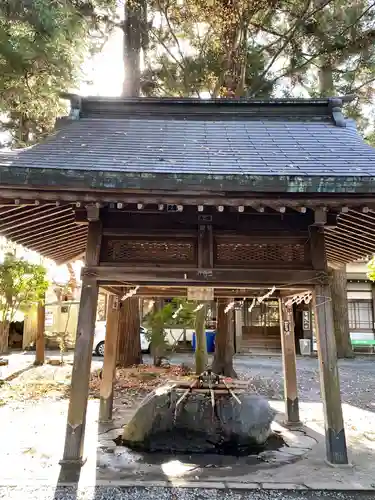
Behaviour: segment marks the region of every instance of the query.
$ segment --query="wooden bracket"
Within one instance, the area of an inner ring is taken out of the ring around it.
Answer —
[[[319,208],[314,211],[314,225],[318,226],[322,226],[326,224],[327,222],[327,212],[325,208]]]
[[[88,204],[90,205],[86,205],[87,215],[88,222],[89,221],[98,221],[100,217],[100,205],[98,204]]]

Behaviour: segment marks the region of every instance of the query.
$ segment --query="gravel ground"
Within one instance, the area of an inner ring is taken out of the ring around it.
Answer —
[[[375,358],[358,358],[351,360],[339,360],[339,366],[342,401],[361,409],[375,412]],[[254,357],[237,356],[235,363],[240,378],[247,378],[252,377],[255,385],[259,380],[260,392],[271,399],[283,399],[283,379],[282,360],[277,357]],[[297,363],[297,371],[299,395],[300,401],[313,402],[321,402],[318,360],[310,358],[298,358]]]
[[[343,402],[364,410],[375,412],[375,357],[369,356],[363,356],[352,359],[339,360],[339,366],[342,400]],[[283,386],[283,372],[281,356],[260,356],[236,355],[234,363],[237,373],[241,379],[252,379],[253,387],[259,393],[271,399],[282,399],[284,391]],[[319,367],[317,358],[309,358],[297,357],[297,372],[299,395],[300,401],[313,402],[321,402],[320,391]],[[172,359],[173,363],[193,364],[193,357],[189,355],[175,355]]]
[[[119,488],[101,487],[80,489],[60,487],[56,489],[52,488],[28,489],[30,488],[0,488],[0,498],[12,500],[134,500],[214,500],[313,500],[317,499],[336,500],[369,500],[374,498],[374,493],[357,492],[300,491],[252,490],[247,491],[235,490],[229,490],[174,488],[144,488],[140,487],[126,488]]]
[[[0,486],[0,499],[19,500],[83,500],[160,499],[187,500],[194,499],[201,500],[216,499],[291,500],[297,498],[310,500],[317,498],[344,500],[364,500],[375,498],[374,493],[354,492],[343,493],[308,491],[284,492],[252,490],[245,492],[238,490],[172,489],[135,487],[137,488],[114,488],[104,487],[75,489],[60,487],[56,489],[40,487],[15,488]],[[365,410],[375,413],[375,358],[368,357],[339,361],[340,377],[343,402],[361,410]],[[271,399],[280,400],[283,396],[283,378],[282,361],[280,357],[264,357],[236,356],[235,361],[235,368],[241,378],[252,379],[253,389]],[[49,416],[41,426],[41,419],[33,417],[32,410],[29,416],[28,432],[20,432],[21,437],[15,436],[9,444],[9,459],[20,460],[26,464],[24,475],[30,472],[26,462],[30,454],[29,447],[33,445],[34,434],[43,432],[46,449],[50,438],[47,431],[55,432],[65,426],[67,400],[53,402],[59,409],[57,414],[52,405],[48,407]],[[300,402],[321,403],[319,377],[318,360],[309,358],[298,358],[297,365]],[[1,417],[12,425],[23,425],[21,410],[25,411],[30,406],[36,413],[42,411],[43,403],[47,404],[46,397],[37,401],[17,404],[22,405],[17,412],[8,405],[1,408]],[[193,355],[176,355],[171,361],[175,363],[192,363]],[[353,424],[360,426],[360,414],[353,411]],[[375,458],[368,450],[367,469]],[[370,443],[375,440],[375,433],[366,430]],[[33,370],[22,375],[20,380],[32,378]],[[95,357],[93,367],[99,367],[103,360]],[[20,457],[17,450],[27,445]],[[55,431],[48,423],[54,418]],[[56,369],[55,377],[60,378],[60,369]],[[283,481],[293,483],[297,481],[289,480],[283,476]],[[290,478],[297,472],[293,469],[289,474]],[[373,467],[367,474],[372,476]],[[337,474],[328,470],[327,474]],[[258,482],[268,482],[264,478]],[[145,357],[145,363],[151,361]],[[4,445],[5,439],[2,443],[4,453]],[[364,454],[364,449],[358,450]],[[98,401],[91,401],[93,405]],[[22,465],[20,475],[22,476]]]
[[[349,360],[339,360],[341,388],[343,402],[347,403],[362,409],[375,412],[375,403],[373,395],[375,394],[375,357],[365,356]],[[252,378],[254,387],[258,392],[272,399],[279,399],[283,397],[283,378],[282,361],[280,356],[261,356],[237,355],[235,359],[235,367],[240,378]],[[297,365],[299,392],[299,399],[302,401],[321,402],[320,393],[318,360],[313,358],[306,358],[298,357]],[[177,354],[171,358],[172,363],[178,363],[193,364],[194,356],[187,354]],[[33,354],[14,354],[8,357],[13,364],[25,363],[25,358],[33,359]],[[95,369],[101,366],[103,359],[94,355],[92,368]],[[68,362],[73,360],[73,353],[69,352],[66,358]],[[144,356],[144,363],[151,363],[149,356]],[[48,356],[57,356],[58,352],[48,352]],[[28,379],[31,375],[26,372],[24,377]],[[72,367],[68,367],[69,373]]]

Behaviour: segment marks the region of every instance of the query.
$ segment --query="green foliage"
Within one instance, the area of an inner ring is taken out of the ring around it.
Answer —
[[[200,96],[205,92],[214,97],[234,95],[238,97],[249,94],[251,89],[260,88],[258,96],[268,95],[272,89],[264,79],[265,67],[265,56],[253,35],[249,32],[250,6],[249,2],[241,1],[232,6],[226,3],[206,2],[201,0],[169,1],[156,0],[150,3],[149,10],[148,48],[146,60],[146,67],[143,77],[142,91],[146,95]],[[265,13],[268,9],[267,1],[256,11]]]
[[[145,324],[147,328],[146,338],[151,342],[151,348],[154,359],[154,364],[157,365],[157,359],[163,356],[169,346],[166,336],[167,336],[166,328],[185,328],[194,327],[195,319],[195,312],[196,304],[183,299],[174,298],[171,302],[166,303],[160,308],[156,307],[145,317]]]
[[[15,146],[20,147],[34,143],[44,137],[52,131],[56,117],[65,112],[63,105],[59,98],[60,92],[75,89],[82,75],[81,66],[88,54],[98,46],[98,31],[106,18],[108,12],[114,9],[115,0],[70,1],[62,0],[35,0],[31,2],[26,0],[4,0],[0,4],[0,114],[3,118],[3,128],[10,132]]]
[[[145,319],[145,323],[147,328],[147,332],[146,336],[149,341],[155,346],[156,345],[160,346],[165,345],[166,347],[166,335],[165,328],[166,322],[172,317],[171,304],[167,304],[161,309],[154,308],[154,310],[149,313]]]
[[[373,257],[369,262],[367,266],[368,271],[367,272],[367,276],[371,281],[375,281],[375,257]]]
[[[185,299],[175,298],[171,302],[165,303],[162,309],[152,311],[146,316],[145,321],[147,326],[152,329],[153,324],[162,324],[164,328],[194,328],[195,314],[194,310],[196,306],[195,302],[190,302]]]
[[[139,53],[142,48],[144,64],[141,80],[141,94],[147,96],[202,96],[220,97],[317,96],[354,93],[360,98],[348,107],[349,114],[357,120],[359,128],[372,141],[373,116],[367,110],[374,97],[375,65],[375,10],[368,0],[325,0],[321,2],[307,2],[303,0],[218,2],[210,0],[132,0],[124,3],[125,22],[119,23],[115,14],[116,0],[4,0],[0,5],[0,115],[4,117],[4,127],[11,130],[16,147],[36,142],[51,132],[56,117],[64,111],[58,93],[76,89],[82,76],[82,63],[92,50],[99,49],[110,29],[121,28],[125,35],[124,45],[129,53],[125,63],[134,65],[130,72],[138,77]],[[132,86],[137,87],[133,77]]]
[[[148,44],[145,70],[143,74],[142,91],[145,95],[200,96],[205,92],[214,97],[225,97],[309,96],[314,97],[355,93],[360,98],[348,107],[347,113],[357,120],[358,128],[367,135],[373,126],[373,118],[367,107],[372,104],[375,87],[375,8],[366,1],[326,0],[322,2],[306,2],[301,0],[285,1],[248,2],[241,0],[234,3],[197,0],[153,0],[148,3]]]
[[[46,270],[43,266],[32,264],[23,259],[18,259],[12,254],[6,254],[3,262],[0,266],[0,306],[1,322],[12,322],[17,311],[25,311],[29,306],[42,300],[49,284],[46,278]]]

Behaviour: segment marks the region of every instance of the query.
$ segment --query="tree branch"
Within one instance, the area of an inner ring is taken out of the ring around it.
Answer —
[[[158,7],[161,12],[163,12],[170,33],[172,37],[175,42],[182,61],[184,66],[182,66],[182,69],[187,69],[187,63],[184,55],[181,49],[180,43],[172,27],[169,19],[168,8],[168,4],[165,5],[167,6],[163,9],[161,5],[159,0],[157,0]],[[198,88],[193,83],[194,90],[197,94],[198,98],[200,98],[200,92]]]

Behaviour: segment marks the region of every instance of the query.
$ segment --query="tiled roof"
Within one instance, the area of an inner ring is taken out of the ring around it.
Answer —
[[[375,150],[363,142],[352,121],[340,122],[342,116],[338,107],[334,107],[331,100],[257,102],[240,102],[227,104],[210,102],[159,100],[125,101],[117,99],[90,99],[79,101],[79,119],[70,121],[45,142],[31,148],[0,156],[0,165],[19,167],[137,173],[261,175],[326,176],[375,176]]]

